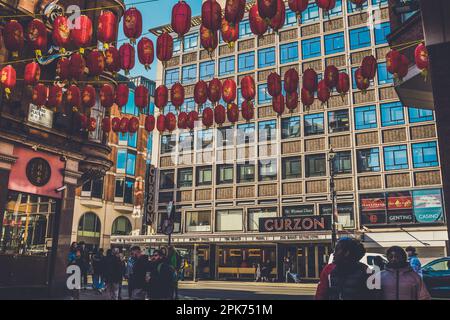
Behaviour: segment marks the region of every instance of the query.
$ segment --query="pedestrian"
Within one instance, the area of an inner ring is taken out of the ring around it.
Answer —
[[[89,252],[84,241],[80,241],[78,245],[81,255],[81,276],[82,284],[81,286],[83,290],[86,290],[88,285],[88,275],[90,267],[90,263]]]
[[[401,247],[393,246],[388,249],[386,255],[389,261],[384,270],[380,273],[381,291],[381,298],[384,300],[430,300],[431,298],[429,293],[427,290],[422,278],[414,271],[407,259],[407,254]]]
[[[122,282],[124,270],[122,261],[120,258],[120,252],[118,248],[114,248],[111,252],[112,253],[105,258],[105,278],[107,291],[112,301],[113,300],[119,300],[119,291],[120,283]]]
[[[288,283],[291,276],[292,267],[292,263],[290,257],[285,255],[283,263],[285,279],[285,282]]]
[[[422,272],[421,263],[418,257],[417,258],[416,248],[411,246],[408,246],[405,250],[407,253],[408,257],[408,261],[413,270],[422,277]]]
[[[185,273],[188,268],[189,268],[189,264],[186,258],[183,258],[181,266],[179,275],[179,279],[180,281],[184,281],[185,279]]]
[[[161,250],[155,250],[151,258],[151,268],[150,279],[149,298],[152,300],[173,300],[175,287],[174,276],[175,271]]]
[[[131,283],[132,289],[131,300],[145,300],[147,290],[149,285],[150,277],[150,267],[149,256],[142,254],[141,248],[138,246],[133,246],[130,250],[134,260],[132,271],[130,276],[129,283]]]
[[[136,258],[131,254],[126,261],[125,274],[124,276],[128,283],[128,296],[131,301],[133,289],[132,277],[133,275],[133,267],[136,260]]]
[[[168,255],[167,257],[170,265],[174,271],[173,278],[174,284],[173,282],[174,290],[174,299],[178,299],[178,275],[180,271],[182,263],[180,254],[177,251],[173,246],[169,246],[167,251]]]
[[[358,240],[349,238],[343,238],[338,241],[335,248],[333,263],[326,266],[321,272],[319,285],[318,285],[315,298],[317,300],[369,300],[374,298],[374,292],[368,288],[367,281],[370,274],[366,265],[359,262],[365,253],[364,247]]]
[[[105,260],[104,251],[101,247],[93,256],[92,258],[93,278],[93,289],[97,291],[100,295],[101,294],[104,288],[104,274]]]
[[[262,281],[261,264],[259,263],[257,263],[255,267],[255,282],[257,282]]]

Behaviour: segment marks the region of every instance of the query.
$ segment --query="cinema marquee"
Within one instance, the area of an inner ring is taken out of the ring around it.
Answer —
[[[297,217],[271,218],[260,218],[259,227],[259,232],[287,232],[310,231],[322,231],[331,230],[331,220],[330,216],[299,216]]]

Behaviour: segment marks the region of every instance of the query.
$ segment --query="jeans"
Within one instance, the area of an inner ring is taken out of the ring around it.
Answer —
[[[104,283],[102,278],[100,274],[93,274],[93,288],[99,290],[104,288]]]

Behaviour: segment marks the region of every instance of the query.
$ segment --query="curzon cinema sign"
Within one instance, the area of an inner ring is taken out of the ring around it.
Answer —
[[[324,216],[299,216],[295,217],[273,218],[260,218],[259,223],[259,232],[278,232],[311,231],[322,231],[331,230],[331,216],[326,215]]]

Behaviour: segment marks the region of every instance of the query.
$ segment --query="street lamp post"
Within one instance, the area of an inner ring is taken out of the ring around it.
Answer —
[[[332,235],[331,244],[331,245],[333,252],[337,241],[336,222],[337,216],[337,212],[336,195],[334,178],[335,178],[334,166],[333,164],[336,154],[332,148],[331,148],[328,154],[328,158],[330,174],[330,195],[332,203],[331,226]]]

